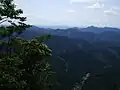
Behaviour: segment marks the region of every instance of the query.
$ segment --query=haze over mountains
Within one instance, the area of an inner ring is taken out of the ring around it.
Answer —
[[[52,50],[53,55],[51,59],[52,60],[53,70],[57,71],[57,76],[59,80],[60,85],[61,86],[56,89],[59,90],[70,90],[77,81],[81,80],[81,77],[86,73],[91,73],[91,75],[83,89],[84,90],[101,90],[102,87],[105,90],[116,90],[119,88],[120,84],[120,58],[120,29],[116,28],[112,28],[108,27],[100,28],[92,26],[84,28],[77,28],[77,27],[62,29],[42,28],[40,27],[34,26],[30,28],[29,28],[20,35],[22,37],[26,39],[30,39],[36,36],[47,34],[51,34],[52,38],[48,40],[44,41]]]

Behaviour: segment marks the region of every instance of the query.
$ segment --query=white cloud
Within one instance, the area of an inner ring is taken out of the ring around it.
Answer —
[[[113,7],[109,9],[104,11],[105,14],[108,15],[119,15],[119,12],[117,10],[119,9],[117,7]]]
[[[98,2],[94,3],[93,5],[89,6],[86,7],[88,8],[97,9],[104,8],[104,4],[102,4]]]
[[[118,15],[118,13],[112,10],[107,10],[103,12],[106,14],[109,15]]]

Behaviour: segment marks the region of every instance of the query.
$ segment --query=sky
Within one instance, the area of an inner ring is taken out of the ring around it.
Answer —
[[[24,12],[24,14],[23,15],[27,17],[27,23],[29,23],[35,25],[60,25],[77,26],[81,27],[84,26],[91,26],[91,25],[103,27],[109,26],[110,27],[119,27],[120,29],[120,0],[15,0],[15,2],[17,6],[17,8],[21,8]]]

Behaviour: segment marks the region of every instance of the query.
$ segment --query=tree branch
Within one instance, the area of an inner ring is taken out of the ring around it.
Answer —
[[[8,20],[4,20],[0,22],[1,25],[3,23]]]

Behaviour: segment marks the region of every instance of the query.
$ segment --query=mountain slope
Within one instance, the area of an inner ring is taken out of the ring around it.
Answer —
[[[94,27],[86,28],[87,29],[91,31],[91,32],[80,31],[80,29],[78,28],[58,29],[51,29],[39,28],[34,26],[30,28],[29,28],[20,35],[22,37],[26,39],[30,39],[36,36],[47,34],[52,34],[52,38],[48,40],[45,41],[45,42],[52,50],[53,55],[50,62],[52,64],[53,68],[54,71],[57,72],[57,76],[59,81],[61,85],[57,90],[70,90],[75,82],[79,80],[84,74],[88,72],[91,73],[90,79],[88,80],[88,84],[86,84],[84,89],[82,90],[101,90],[101,86],[107,90],[114,90],[113,86],[110,86],[113,84],[119,85],[120,78],[118,77],[120,74],[120,65],[119,67],[120,61],[120,35],[119,31],[113,31],[113,30],[117,30],[115,29],[113,27],[111,32],[108,27],[106,32],[103,28],[96,28],[93,30]],[[96,31],[95,30],[102,30],[98,33],[95,33]],[[118,76],[117,74],[118,72]],[[108,79],[107,77],[108,75]]]

